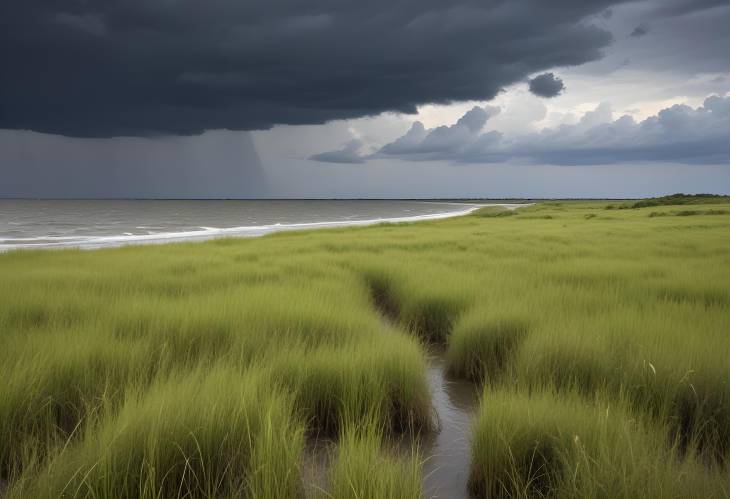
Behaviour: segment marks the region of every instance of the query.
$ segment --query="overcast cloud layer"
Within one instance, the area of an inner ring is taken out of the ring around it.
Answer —
[[[686,191],[730,192],[730,56],[730,0],[395,0],[352,1],[348,0],[102,0],[25,0],[0,2],[0,197],[399,197],[552,195],[631,196]]]
[[[309,0],[242,1],[238,0],[108,0],[103,2],[30,0],[0,2],[0,46],[4,67],[0,87],[0,128],[23,129],[74,136],[101,137],[122,135],[195,134],[208,129],[264,129],[278,123],[299,124],[371,115],[386,111],[415,112],[418,104],[491,99],[505,86],[547,69],[580,64],[599,58],[612,35],[589,19],[619,1],[531,0],[373,0],[369,1]]]

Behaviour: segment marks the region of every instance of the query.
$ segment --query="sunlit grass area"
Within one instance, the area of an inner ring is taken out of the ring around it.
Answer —
[[[692,216],[681,215],[685,207],[654,202],[635,207],[629,203],[585,202],[542,203],[513,211],[491,208],[449,220],[359,228],[283,233],[256,239],[221,239],[207,242],[99,250],[15,251],[0,256],[0,476],[12,497],[304,497],[306,442],[323,437],[337,444],[321,495],[334,498],[421,497],[420,435],[438,430],[426,378],[427,352],[435,346],[444,351],[448,372],[482,386],[481,406],[474,421],[469,489],[478,497],[630,498],[635,497],[730,497],[730,202],[707,197],[691,204]]]

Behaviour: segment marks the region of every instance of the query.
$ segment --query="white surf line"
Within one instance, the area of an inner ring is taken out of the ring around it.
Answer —
[[[153,234],[103,236],[43,236],[23,238],[0,238],[0,252],[16,249],[77,248],[84,249],[94,249],[139,244],[160,244],[170,242],[176,242],[206,240],[224,236],[257,237],[276,232],[322,228],[332,228],[375,225],[381,223],[404,223],[442,219],[466,215],[484,207],[502,207],[512,210],[528,204],[501,203],[495,204],[456,203],[439,203],[440,204],[464,205],[468,207],[461,210],[419,215],[375,219],[311,222],[232,227],[228,228],[202,227],[198,230],[192,230],[176,232],[164,232]]]

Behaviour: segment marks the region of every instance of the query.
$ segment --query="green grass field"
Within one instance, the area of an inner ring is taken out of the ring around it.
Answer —
[[[418,436],[437,430],[426,379],[427,349],[435,343],[444,346],[449,373],[480,385],[483,395],[474,424],[469,489],[475,497],[626,498],[728,498],[730,489],[730,200],[704,197],[690,206],[597,202],[547,202],[509,212],[490,207],[460,218],[429,222],[277,234],[257,239],[220,239],[207,242],[99,250],[15,251],[0,256],[0,475],[9,498],[138,498],[305,497],[307,446],[318,437],[337,441],[318,498],[421,498],[422,456]]]

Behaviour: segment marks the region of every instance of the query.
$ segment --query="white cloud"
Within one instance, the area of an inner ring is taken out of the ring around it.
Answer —
[[[494,130],[484,131],[484,126],[490,117],[498,114],[500,108],[484,108],[475,106],[454,124],[427,129],[421,122],[414,123],[408,132],[383,147],[373,155],[367,156],[359,153],[359,146],[347,145],[341,150],[316,155],[311,158],[322,161],[361,162],[373,158],[398,158],[413,161],[447,160],[458,163],[496,163],[518,159],[529,162],[555,164],[601,164],[631,161],[671,161],[685,163],[730,162],[730,95],[706,97],[701,106],[695,108],[682,104],[673,105],[641,121],[625,114],[615,119],[611,104],[603,103],[584,113],[576,123],[547,127],[537,132],[508,136]]]

